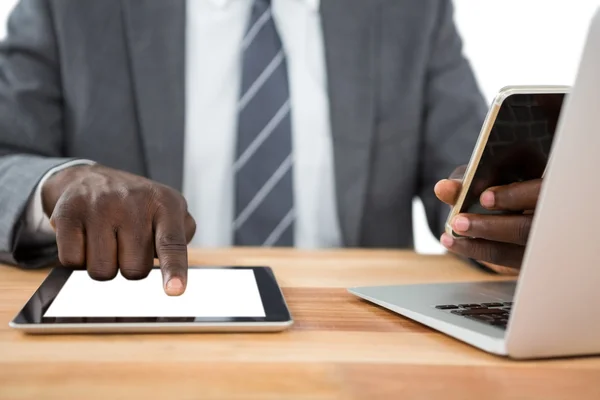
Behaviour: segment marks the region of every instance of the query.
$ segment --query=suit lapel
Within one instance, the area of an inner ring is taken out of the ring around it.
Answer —
[[[373,64],[376,58],[374,11],[378,8],[370,6],[371,0],[322,0],[321,11],[326,57],[330,106],[330,114],[334,151],[337,200],[340,223],[345,246],[359,246],[361,223],[369,175],[371,144],[373,134],[374,112],[375,69]]]
[[[180,190],[182,185],[185,107],[185,0],[154,1],[134,0],[123,0],[124,19],[130,54],[130,65],[134,92],[137,102],[138,122],[146,158],[147,173],[152,179]]]

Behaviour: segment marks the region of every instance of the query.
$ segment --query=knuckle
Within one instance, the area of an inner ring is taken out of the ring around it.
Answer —
[[[176,276],[184,277],[187,273],[187,264],[178,261],[173,258],[167,257],[161,263],[161,268],[166,275],[171,277]]]
[[[541,183],[541,181],[526,181],[524,182],[516,182],[497,188],[495,192],[498,206],[502,208],[521,209],[526,209],[531,203],[535,203],[539,194]]]
[[[171,190],[167,187],[162,185],[156,184],[154,184],[150,186],[149,190],[153,198],[162,203],[163,202],[168,201],[171,197]]]
[[[187,203],[183,196],[174,190],[166,186],[162,185],[154,184],[151,189],[153,196],[152,196],[158,204],[160,206],[169,209],[176,208],[179,210],[187,210]]]
[[[136,204],[138,199],[139,199],[140,195],[139,191],[134,187],[124,184],[114,189],[114,197],[119,199],[122,202],[126,204]]]
[[[186,219],[186,242],[190,242],[194,236],[196,231],[197,227],[195,220],[190,216],[189,215]]]
[[[114,187],[109,190],[101,190],[94,194],[90,203],[89,211],[86,215],[86,220],[100,224],[110,224],[111,226],[118,227],[133,221],[137,221],[137,217],[142,210],[140,206],[140,198],[136,191],[127,185]]]
[[[129,280],[138,280],[146,278],[149,274],[150,270],[149,268],[144,268],[142,263],[137,260],[132,260],[132,261],[122,265],[120,265],[120,269],[121,275],[125,278]]]
[[[513,182],[508,184],[501,186],[495,188],[495,194],[499,202],[504,202],[502,203],[510,204],[520,197],[519,194],[522,188],[522,182]]]
[[[92,207],[97,208],[101,208],[112,205],[118,196],[115,195],[115,192],[109,190],[105,190],[99,189],[93,193],[90,197],[90,203]]]
[[[86,256],[84,246],[83,232],[79,228],[80,225],[76,222],[69,222],[70,226],[64,224],[64,222],[59,222],[56,226],[56,241],[58,252],[58,257],[61,264],[68,267],[81,267],[85,265],[85,258]]]
[[[58,254],[59,260],[62,265],[66,267],[82,267],[85,263],[85,256],[83,252],[75,250],[63,249],[59,248]]]
[[[504,261],[505,254],[498,246],[490,245],[488,246],[484,246],[483,253],[486,260],[494,264],[503,265]]]
[[[487,252],[487,257],[485,260],[492,263],[502,267],[509,268],[519,268],[521,261],[523,252],[516,248],[507,248],[504,246],[489,245]]]
[[[175,250],[175,251],[188,248],[184,240],[178,235],[172,234],[164,234],[159,236],[156,243],[158,247],[164,250]]]
[[[469,240],[469,244],[465,244],[465,249],[464,253],[472,258],[489,262],[496,264],[501,264],[496,261],[502,258],[502,253],[496,246],[491,243],[484,240]]]
[[[492,220],[478,215],[474,215],[469,218],[470,224],[468,232],[468,235],[480,239],[485,240],[489,240],[498,234],[498,227],[494,224]],[[477,243],[476,247],[481,247],[481,245]]]
[[[513,184],[510,184],[505,187],[499,188],[495,191],[495,195],[497,204],[496,207],[506,208],[510,208],[515,200],[515,190]]]
[[[88,266],[87,270],[89,275],[92,279],[101,281],[110,280],[116,277],[117,273],[117,269],[115,267],[111,262],[107,261],[97,261]]]
[[[51,220],[54,224],[56,229],[57,235],[62,236],[62,234],[65,230],[70,231],[81,226],[80,218],[77,214],[58,212],[53,214]]]
[[[136,202],[136,203],[142,201],[146,200],[146,201],[150,198],[154,197],[154,191],[151,185],[144,184],[140,185],[128,186],[121,188],[121,194],[124,199]]]
[[[174,197],[173,202],[174,206],[178,211],[180,213],[185,213],[188,207],[187,202],[183,196],[182,196],[178,193],[174,193]]]
[[[124,207],[122,199],[113,191],[104,191],[104,190],[93,194],[95,195],[90,196],[89,205],[86,211],[85,216],[87,221],[100,224],[105,224],[112,220],[120,220],[121,216],[114,213],[120,213]]]
[[[68,223],[76,220],[80,215],[83,210],[85,210],[85,204],[81,198],[81,196],[72,196],[66,198],[58,203],[55,207],[52,214],[52,218],[58,223]]]
[[[519,220],[516,226],[516,233],[515,235],[516,239],[516,243],[521,244],[525,244],[528,240],[529,235],[532,221],[532,217],[524,217]]]

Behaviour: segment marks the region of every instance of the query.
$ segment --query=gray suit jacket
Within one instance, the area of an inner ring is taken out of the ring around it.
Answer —
[[[24,208],[41,177],[52,167],[72,158],[84,158],[142,175],[176,188],[181,189],[185,106],[184,96],[185,0],[21,0],[10,17],[7,38],[0,46],[0,262],[36,267],[56,258],[55,243],[35,244],[22,233]],[[345,246],[403,248],[412,247],[412,199],[417,195],[423,200],[432,232],[440,235],[448,209],[433,196],[434,182],[447,176],[456,166],[467,162],[487,110],[468,63],[462,55],[461,42],[453,22],[452,3],[447,0],[321,0],[321,10],[326,56],[339,218]]]

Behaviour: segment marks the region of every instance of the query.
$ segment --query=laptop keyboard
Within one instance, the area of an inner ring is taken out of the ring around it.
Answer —
[[[497,302],[495,303],[482,303],[460,304],[447,304],[434,306],[436,309],[447,311],[453,314],[474,320],[504,329],[506,329],[512,306],[512,302]]]

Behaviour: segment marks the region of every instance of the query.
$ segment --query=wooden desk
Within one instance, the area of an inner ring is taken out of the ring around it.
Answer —
[[[527,362],[513,362],[484,353],[401,317],[358,300],[345,292],[347,286],[361,285],[489,279],[498,279],[444,256],[423,257],[407,252],[353,250],[349,251],[309,252],[253,249],[249,250],[190,252],[190,260],[197,264],[248,264],[273,266],[296,320],[294,328],[288,332],[272,334],[225,334],[70,336],[27,336],[9,329],[6,325],[39,284],[48,271],[27,272],[0,266],[0,399],[261,399],[431,399],[435,398],[454,399],[600,399],[600,358]]]

